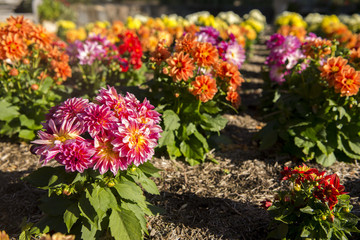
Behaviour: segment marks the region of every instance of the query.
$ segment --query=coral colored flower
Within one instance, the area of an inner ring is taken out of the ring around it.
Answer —
[[[84,125],[89,133],[93,138],[97,135],[105,130],[109,130],[118,122],[118,118],[115,117],[115,112],[111,111],[109,107],[105,105],[100,105],[90,103],[86,108],[85,108],[83,113],[80,116],[82,120]]]
[[[152,158],[154,154],[154,148],[156,145],[156,140],[150,138],[150,130],[147,126],[143,124],[139,124],[139,122],[130,117],[127,119],[123,118],[121,123],[116,131],[114,132],[116,136],[115,140],[111,142],[114,146],[114,150],[119,151],[119,156],[127,158],[129,162],[134,164],[137,166]]]
[[[32,153],[42,156],[40,158],[40,162],[43,162],[43,166],[50,160],[54,158],[60,151],[60,146],[68,141],[82,140],[84,139],[80,136],[83,132],[83,128],[80,123],[74,119],[71,121],[65,119],[60,126],[55,123],[53,119],[50,119],[47,123],[43,124],[46,131],[39,131],[37,135],[41,138],[30,142],[38,145],[32,147]]]
[[[19,73],[17,69],[16,68],[12,68],[9,72],[10,75],[13,76],[17,76]]]
[[[35,27],[31,33],[30,35],[32,39],[36,44],[39,48],[51,49],[51,43],[53,42],[54,38],[54,36],[48,32],[47,31],[45,28],[39,25],[40,26]]]
[[[24,19],[24,16],[19,16],[15,17],[11,16],[7,19],[7,30],[14,33],[18,33],[25,37],[25,39],[27,35],[32,32],[33,28],[33,26],[28,19]]]
[[[65,81],[67,78],[72,76],[72,72],[71,68],[68,64],[67,62],[60,62],[53,60],[51,63],[53,70],[55,73],[54,79],[56,80],[60,79],[63,81]]]
[[[0,35],[0,59],[4,60],[7,59],[14,60],[18,60],[25,56],[26,52],[27,52],[27,48],[23,41],[21,37],[18,33],[12,33],[10,32],[7,34]]]
[[[226,100],[230,101],[232,105],[235,109],[238,109],[239,108],[241,103],[241,99],[239,93],[236,91],[228,91],[227,93]]]
[[[320,38],[320,37],[312,37],[308,38],[305,38],[305,42],[304,42],[302,47],[306,56],[311,58],[318,59],[325,57],[327,55],[331,54],[331,48],[332,44],[330,40]]]
[[[218,90],[217,88],[215,79],[211,78],[210,76],[202,75],[201,76],[197,76],[194,81],[191,82],[192,87],[191,85],[190,92],[198,99],[203,102],[206,102],[210,100],[214,97]]]
[[[175,49],[175,51],[179,52],[183,51],[183,52],[191,54],[196,43],[196,38],[193,34],[189,33],[187,33],[187,34],[178,40],[176,40]]]
[[[195,46],[193,54],[194,60],[197,65],[202,67],[206,67],[210,66],[214,64],[218,61],[218,52],[216,48],[212,44],[208,43],[207,42],[203,43],[198,42]]]
[[[328,81],[329,85],[330,86],[334,86],[335,76],[335,75],[343,70],[350,68],[350,66],[348,65],[346,65],[348,61],[340,56],[338,57],[334,57],[328,58],[326,64],[325,64],[321,67],[320,68],[321,73],[320,76],[324,78]]]
[[[334,87],[335,91],[336,92],[341,94],[341,96],[351,96],[357,94],[359,90],[360,84],[360,73],[353,68],[352,67],[347,69],[343,69],[341,72],[336,74],[335,77]]]
[[[66,143],[59,146],[59,153],[55,157],[56,161],[65,166],[65,170],[68,171],[74,172],[76,171],[82,173],[86,169],[92,166],[93,164],[91,157],[95,154],[95,150],[92,144],[89,140],[78,140]]]
[[[171,56],[171,54],[164,46],[164,44],[160,43],[159,42],[154,52],[151,53],[151,55],[150,60],[154,62],[158,65],[159,65]]]
[[[114,150],[114,146],[111,142],[114,140],[114,136],[109,133],[107,134],[99,135],[94,138],[95,153],[93,157],[94,169],[99,169],[100,174],[104,174],[106,172],[110,170],[115,176],[119,170],[126,170],[130,163],[126,157],[120,157],[119,152]]]
[[[189,55],[182,52],[179,53],[175,52],[174,55],[166,60],[169,66],[169,75],[173,77],[174,81],[179,81],[183,80],[186,81],[190,78],[193,77],[193,72],[195,67]]]
[[[350,52],[350,57],[349,62],[352,63],[358,64],[360,61],[360,47],[356,49],[351,49]]]
[[[54,107],[50,109],[48,114],[46,115],[46,119],[48,120],[52,119],[56,121],[57,122],[61,122],[66,120],[71,121],[76,120],[80,121],[79,115],[82,114],[87,107],[89,103],[88,99],[78,98],[70,98],[65,101],[59,105]]]

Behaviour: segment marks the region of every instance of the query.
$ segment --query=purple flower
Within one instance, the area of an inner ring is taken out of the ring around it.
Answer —
[[[271,39],[266,42],[266,44],[268,49],[273,49],[271,48],[277,47],[281,45],[282,45],[285,40],[285,37],[283,35],[276,33],[274,34],[269,38]]]
[[[92,65],[95,60],[98,59],[99,59],[106,54],[106,51],[103,46],[98,43],[99,42],[85,41],[83,44],[78,50],[77,58],[79,59],[79,63],[82,65]]]
[[[219,30],[218,32],[215,28],[208,26],[210,27],[200,27],[200,31],[196,33],[197,39],[197,41],[202,42],[208,42],[214,45],[216,45],[218,42],[219,34]]]
[[[285,82],[285,77],[284,79],[285,73],[284,74],[285,69],[281,66],[276,65],[272,65],[270,68],[270,76],[271,80],[280,84],[284,82]]]

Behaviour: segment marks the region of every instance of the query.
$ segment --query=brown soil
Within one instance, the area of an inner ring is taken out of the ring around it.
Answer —
[[[219,145],[219,149],[212,153],[219,164],[210,162],[194,167],[189,166],[184,163],[163,158],[155,158],[152,162],[159,168],[163,170],[161,174],[162,178],[155,180],[161,195],[148,195],[149,202],[166,210],[164,214],[148,218],[149,239],[265,239],[269,230],[268,225],[270,219],[266,211],[260,208],[260,202],[266,198],[273,199],[274,192],[280,188],[279,174],[284,165],[295,166],[301,162],[292,161],[289,156],[276,154],[272,151],[262,152],[258,150],[258,145],[253,139],[254,134],[265,124],[261,121],[261,115],[257,108],[261,94],[262,82],[260,72],[267,53],[263,42],[254,46],[254,54],[244,66],[241,71],[246,81],[243,85],[243,91],[242,95],[243,107],[238,114],[225,114],[230,123],[221,133],[231,139],[233,143]],[[16,240],[21,230],[19,226],[23,220],[30,221],[36,221],[41,217],[41,213],[37,206],[37,201],[42,192],[33,188],[22,182],[21,178],[40,166],[38,162],[38,157],[32,155],[29,151],[30,145],[23,143],[19,144],[2,141],[0,147],[0,230],[4,230]],[[360,205],[357,200],[360,195],[360,167],[356,164],[337,163],[331,167],[326,169],[329,173],[337,173],[351,196],[355,214],[360,215]],[[321,167],[311,163],[311,166]]]

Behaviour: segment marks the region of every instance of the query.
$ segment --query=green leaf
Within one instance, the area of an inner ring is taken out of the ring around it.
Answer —
[[[265,127],[260,130],[259,135],[261,141],[259,149],[262,150],[268,149],[269,148],[274,145],[277,141],[278,137],[277,131],[274,129],[275,125],[275,122],[269,122]]]
[[[151,164],[150,162],[146,162],[144,163],[138,167],[141,171],[150,176],[156,177],[160,177],[161,176],[157,173],[160,171],[162,171]]]
[[[166,130],[161,133],[161,138],[159,139],[159,143],[158,147],[173,145],[175,145],[175,140],[174,131],[172,130]]]
[[[33,130],[29,130],[24,129],[20,130],[19,134],[19,138],[30,140],[34,139],[35,138],[35,134]]]
[[[48,91],[53,84],[53,80],[49,77],[47,77],[39,87],[39,91],[44,92],[44,93]]]
[[[215,105],[217,105],[218,104],[214,101],[208,101],[208,102],[201,104],[201,109],[206,112],[210,114],[215,114],[221,111],[221,109]]]
[[[68,233],[70,231],[72,227],[76,222],[80,216],[80,211],[76,203],[74,204],[73,204],[67,208],[63,216],[64,222],[66,225]]]
[[[302,231],[300,237],[305,238],[310,236],[311,233],[312,232],[307,229],[307,226],[304,226]]]
[[[33,172],[23,179],[28,182],[34,186],[39,188],[43,188],[47,189],[48,187],[49,180],[51,179],[53,175],[57,175],[64,171],[64,167],[63,166],[55,167],[50,167],[44,166],[46,167],[42,167]]]
[[[94,208],[91,204],[89,199],[87,198],[92,194],[90,194],[88,189],[85,189],[85,194],[82,194],[79,200],[78,205],[79,208],[82,214],[85,218],[89,220],[89,222],[96,226],[97,229],[98,223],[98,218],[97,213]]]
[[[169,130],[172,131],[178,129],[180,126],[180,120],[179,116],[173,111],[171,110],[168,110],[164,111],[163,115],[162,115],[165,127],[165,130]]]
[[[187,135],[190,135],[197,131],[196,126],[196,125],[192,123],[189,123],[188,127],[187,125],[187,132],[186,130]]]
[[[84,224],[83,223],[81,230],[81,239],[92,240],[96,240],[97,238],[96,239],[97,228],[89,226],[87,226]]]
[[[119,194],[121,198],[123,198],[140,204],[145,202],[145,198],[141,189],[137,184],[122,177],[121,180],[121,182],[117,183],[116,183],[114,187]]]
[[[21,126],[24,126],[28,128],[29,129],[34,130],[38,130],[42,128],[42,125],[40,125],[36,124],[34,119],[29,119],[26,115],[22,114],[21,114],[19,118],[20,120]]]
[[[145,214],[140,207],[135,204],[124,202],[122,202],[121,207],[125,209],[133,212],[139,221],[139,222],[141,226],[142,231],[148,233],[147,229],[146,224]]]
[[[324,167],[328,167],[335,163],[336,161],[336,155],[335,157],[334,153],[331,153],[328,155],[323,154],[316,158],[316,162],[324,166]]]
[[[357,154],[360,155],[360,142],[358,141],[351,141],[352,139],[349,141],[348,142],[349,146],[352,151]]]
[[[211,115],[204,113],[203,115],[202,113],[201,120],[202,118],[201,126],[204,130],[213,131],[217,132],[225,128],[226,124],[227,124],[228,120],[220,115],[215,116],[217,117],[212,117]]]
[[[42,202],[39,206],[39,207],[42,211],[50,216],[62,216],[67,208],[73,203],[68,199],[62,196],[63,195],[58,196],[56,195],[50,197],[46,196],[41,199],[41,203]]]
[[[288,225],[283,223],[279,224],[277,228],[269,233],[267,237],[268,238],[282,239],[286,239],[286,238],[288,231]]]
[[[2,99],[1,101],[0,99],[0,120],[8,122],[15,118],[16,118],[20,115],[18,111],[20,109],[16,106],[13,106],[8,102],[6,100]]]
[[[120,211],[114,210],[112,212],[110,216],[109,222],[109,226],[111,233],[111,234],[115,239],[116,240],[135,240],[142,239],[141,225],[140,225],[139,221],[136,216],[133,212],[125,209],[121,209]]]
[[[194,138],[190,138],[189,141],[182,141],[180,145],[180,149],[183,154],[186,158],[198,160],[203,160],[205,156],[204,155],[203,147],[201,142],[198,139]]]
[[[313,215],[314,213],[314,209],[313,209],[309,206],[305,206],[307,207],[301,208],[299,210],[304,213]]]
[[[177,146],[173,145],[167,145],[167,151],[171,159],[176,159],[178,157],[182,156],[182,155],[179,148]]]
[[[141,173],[137,181],[138,181],[145,190],[146,191],[151,194],[154,194],[159,195],[159,192],[157,187],[155,183],[145,175],[146,174]]]
[[[209,147],[207,141],[207,140],[200,132],[196,131],[193,133],[196,138],[201,142],[205,151],[205,152],[209,152]]]

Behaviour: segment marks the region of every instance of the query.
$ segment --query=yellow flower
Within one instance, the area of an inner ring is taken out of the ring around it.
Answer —
[[[127,21],[126,26],[130,29],[139,29],[142,24],[140,20],[139,19],[135,19],[130,16],[127,19]]]
[[[80,28],[78,29],[71,29],[66,31],[66,38],[68,42],[74,42],[76,40],[81,40],[79,41],[85,40],[87,36],[86,32],[84,28]]]
[[[69,29],[74,29],[76,28],[76,24],[74,22],[67,20],[60,20],[56,22],[57,26],[64,29],[68,30]]]

